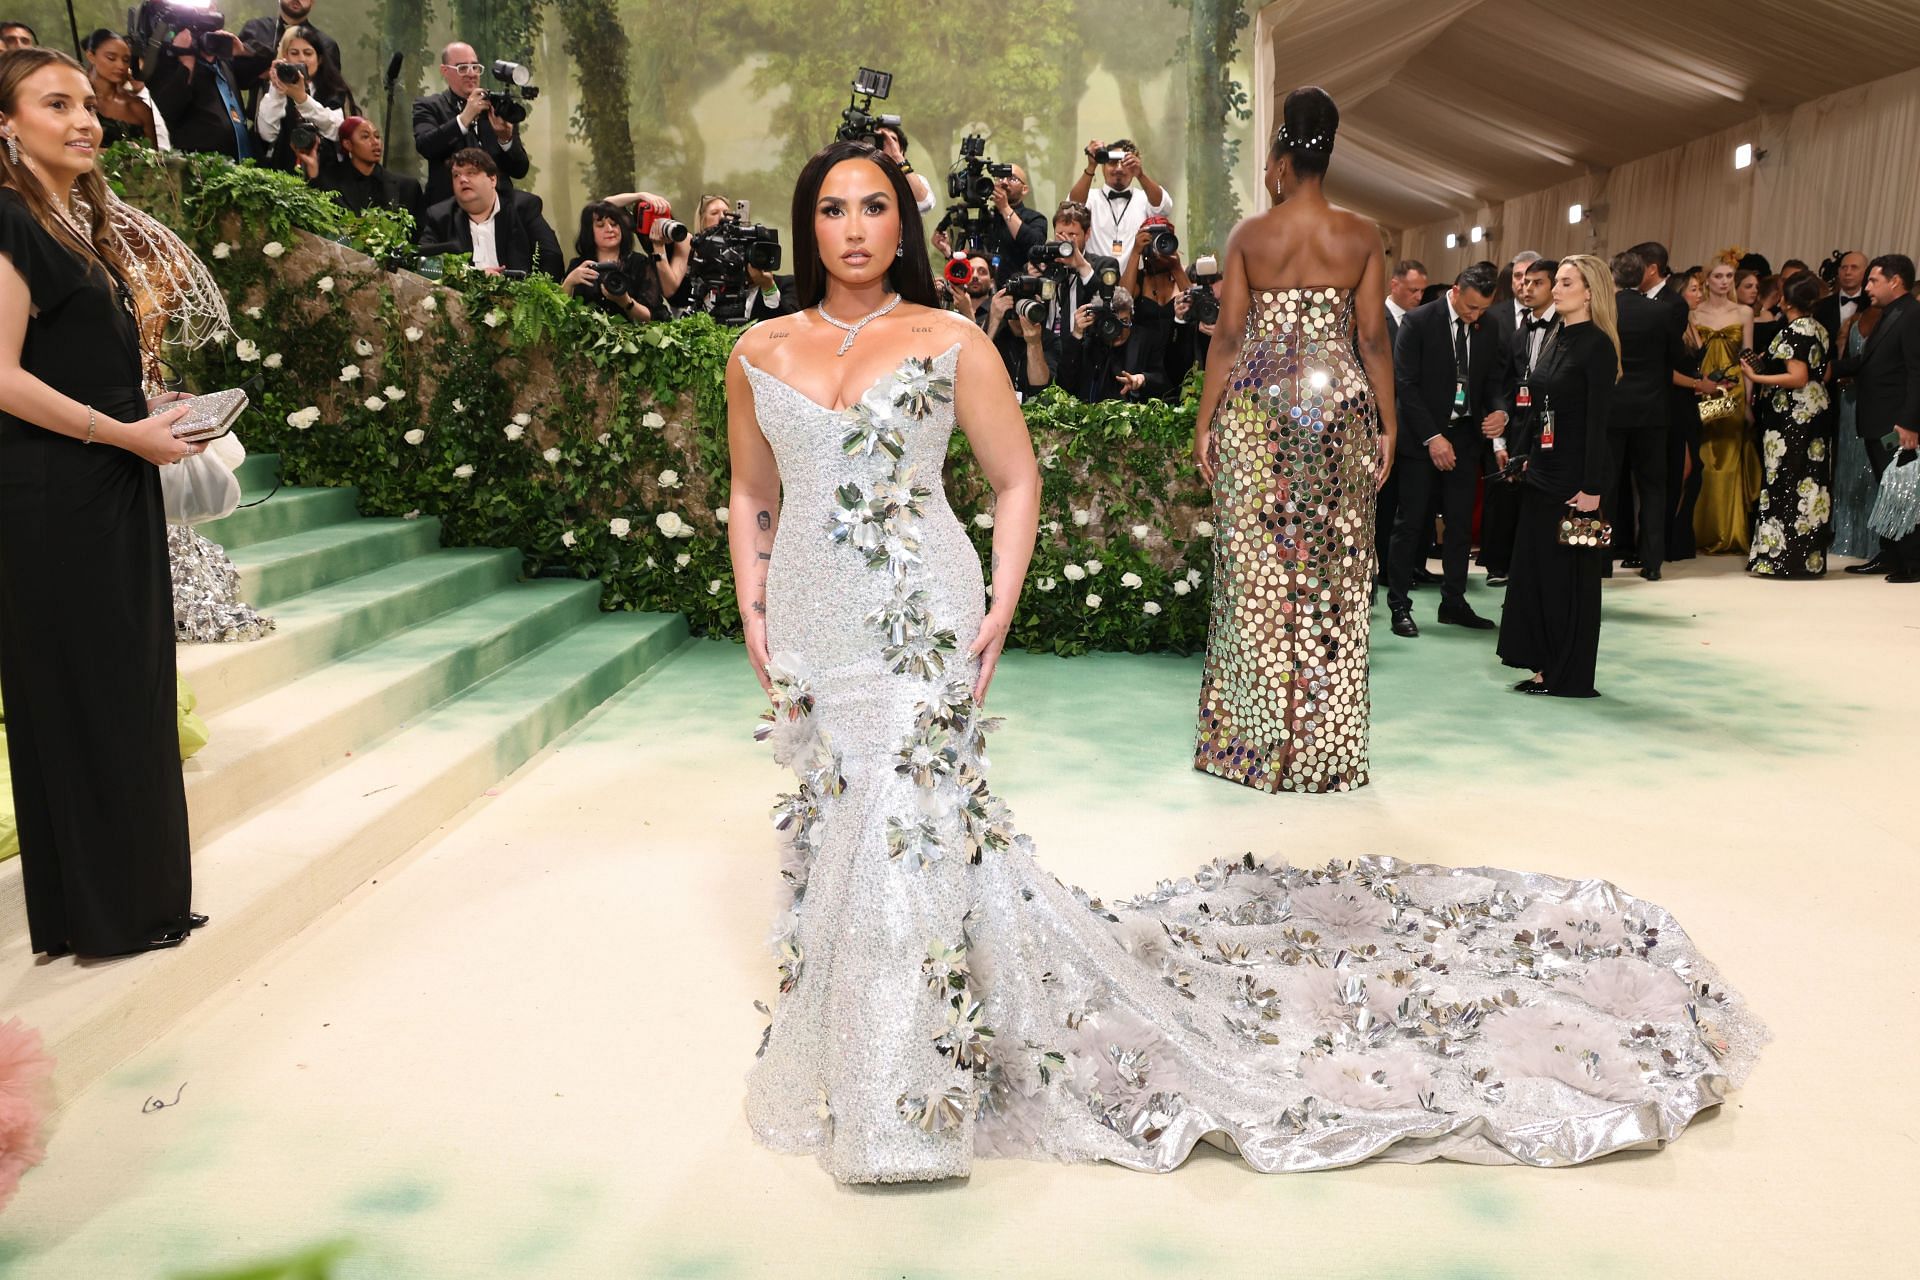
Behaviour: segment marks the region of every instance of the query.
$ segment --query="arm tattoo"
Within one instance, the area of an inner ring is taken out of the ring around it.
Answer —
[[[760,601],[753,601],[750,607],[756,615],[764,617],[766,612],[765,604]]]
[[[766,531],[770,530],[771,524],[770,513],[766,511],[762,511],[756,514],[756,523],[758,528],[762,531]]]
[[[770,561],[771,557],[769,552],[761,551],[756,553],[756,558],[761,561]]]
[[[996,551],[991,554],[990,562],[992,569],[996,574],[1000,566],[1000,554]]]

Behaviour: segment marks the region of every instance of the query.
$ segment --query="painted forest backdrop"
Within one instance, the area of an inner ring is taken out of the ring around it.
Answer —
[[[664,194],[685,217],[701,192],[750,199],[756,219],[779,227],[785,243],[792,178],[806,155],[831,137],[857,65],[893,72],[893,96],[880,108],[903,116],[916,164],[937,183],[964,133],[984,132],[992,159],[1024,163],[1036,188],[1028,203],[1049,212],[1073,180],[1086,139],[1134,138],[1150,174],[1173,189],[1188,252],[1217,247],[1234,220],[1248,210],[1258,175],[1249,114],[1249,0],[905,0],[315,0],[312,21],[340,41],[350,82],[364,110],[378,120],[383,110],[380,77],[391,51],[405,52],[388,163],[411,170],[410,98],[440,89],[437,50],[456,34],[474,45],[483,61],[504,56],[530,65],[543,92],[525,126],[535,167],[531,187],[542,195],[564,240],[580,203],[594,195],[641,188]],[[46,44],[71,47],[66,6],[53,0],[0,0],[0,17],[28,21]],[[77,0],[81,35],[96,25],[124,29],[126,6]],[[236,0],[224,7],[230,29],[273,9],[273,0]]]

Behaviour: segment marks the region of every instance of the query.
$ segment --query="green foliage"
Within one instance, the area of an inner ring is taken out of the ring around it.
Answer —
[[[519,547],[526,573],[598,578],[605,608],[682,612],[697,635],[740,633],[724,519],[729,494],[725,372],[736,332],[701,316],[640,327],[575,301],[544,276],[515,282],[452,264],[439,287],[299,234],[299,218],[359,249],[384,250],[394,232],[391,219],[350,214],[327,197],[284,189],[276,176],[201,157],[157,163],[138,150],[114,149],[107,157],[128,197],[174,226],[207,261],[230,298],[238,334],[185,360],[190,383],[201,388],[246,383],[258,389],[238,432],[254,452],[277,452],[288,484],[356,486],[364,514],[438,517],[447,544]],[[1043,474],[1041,535],[1010,643],[1064,655],[1100,650],[1191,650],[1204,643],[1211,542],[1197,520],[1209,498],[1188,461],[1197,386],[1179,404],[1085,404],[1050,388],[1024,408]],[[992,493],[961,436],[956,437],[945,480],[951,503],[988,562]],[[274,258],[264,251],[271,237],[292,251]]]
[[[573,132],[587,142],[592,158],[586,177],[587,190],[603,194],[623,192],[634,187],[634,151],[625,93],[602,91],[599,86],[625,86],[630,75],[628,37],[615,0],[574,0],[559,6],[565,33],[565,49],[585,90],[573,112]]]

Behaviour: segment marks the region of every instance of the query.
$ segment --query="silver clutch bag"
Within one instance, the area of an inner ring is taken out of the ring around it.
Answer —
[[[185,402],[187,413],[173,424],[171,432],[176,439],[190,443],[200,443],[226,435],[250,401],[245,389],[233,388],[194,397]]]

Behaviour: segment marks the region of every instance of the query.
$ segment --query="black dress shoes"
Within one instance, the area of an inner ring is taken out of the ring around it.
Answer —
[[[1662,571],[1659,566],[1645,567],[1640,570],[1639,576],[1648,581],[1660,581],[1662,578]]]
[[[1435,574],[1422,567],[1415,567],[1411,581],[1414,587],[1438,585],[1444,582],[1443,576]]]
[[[1466,603],[1451,606],[1443,603],[1438,610],[1438,621],[1443,624],[1455,625],[1477,630],[1486,630],[1495,629],[1496,625],[1493,621],[1479,615]]]
[[[1886,575],[1886,582],[1907,583],[1920,582],[1920,571],[1908,569],[1896,569]]]
[[[1409,638],[1415,638],[1419,636],[1420,632],[1414,620],[1410,609],[1398,609],[1393,611],[1391,619],[1391,629],[1394,635]]]
[[[1641,558],[1636,556],[1625,558],[1619,561],[1619,567],[1626,569],[1639,569],[1643,567],[1643,562]]]
[[[1497,574],[1489,573],[1486,580],[1487,586],[1494,588],[1504,587],[1508,584],[1509,578],[1507,574]]]
[[[1877,554],[1862,564],[1846,566],[1842,569],[1844,573],[1855,575],[1880,574],[1890,572],[1890,567],[1886,563],[1882,555]]]
[[[1550,692],[1544,681],[1529,678],[1516,683],[1512,688],[1516,691],[1532,695],[1544,695]]]

